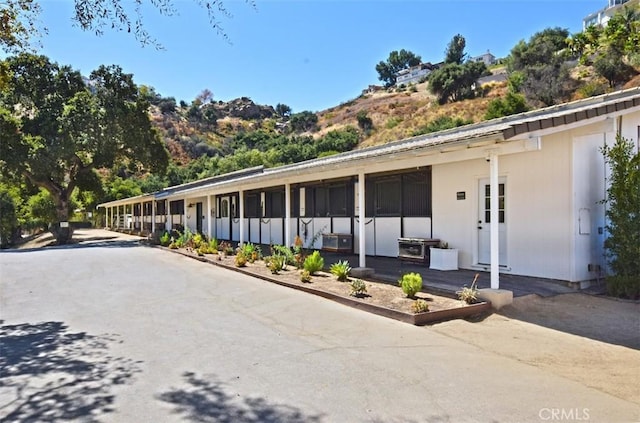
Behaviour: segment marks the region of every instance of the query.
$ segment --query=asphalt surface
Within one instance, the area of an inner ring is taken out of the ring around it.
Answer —
[[[639,406],[537,368],[435,332],[431,327],[416,327],[365,313],[319,298],[139,244],[134,240],[94,236],[93,242],[63,247],[0,252],[0,421],[205,422],[521,422],[560,421],[627,422],[640,420]]]

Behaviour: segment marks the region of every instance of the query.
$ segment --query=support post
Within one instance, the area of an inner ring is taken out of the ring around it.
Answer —
[[[291,188],[290,183],[286,182],[285,185],[285,221],[284,223],[285,227],[284,229],[285,239],[284,246],[290,246],[291,242]]]
[[[490,258],[491,289],[499,289],[499,172],[498,155],[494,152],[489,153],[490,163],[490,245]]]
[[[366,267],[366,245],[365,212],[365,174],[361,171],[358,175],[358,205],[359,211],[358,215],[359,221],[358,223],[359,227],[359,267],[364,268]]]
[[[244,236],[244,190],[239,190],[239,243],[242,244],[245,242]]]
[[[168,198],[167,198],[163,201],[165,201],[165,229],[169,232],[171,233],[172,229],[172,218],[170,210],[170,202]]]
[[[140,214],[140,234],[141,236],[144,230],[144,201],[141,201],[140,206],[141,207]]]
[[[207,194],[207,235],[208,239],[211,239],[212,235],[212,223],[213,217],[211,203],[211,195]]]
[[[183,201],[183,229],[185,232],[188,227],[188,217],[187,213],[188,207],[187,199],[185,198],[181,201]]]
[[[155,236],[156,228],[156,201],[154,197],[151,202],[151,210],[152,214],[151,221],[151,231],[152,237]]]
[[[120,205],[116,206],[116,229],[120,229]]]

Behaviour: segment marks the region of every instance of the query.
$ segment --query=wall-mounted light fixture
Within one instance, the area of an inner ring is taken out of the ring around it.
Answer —
[[[193,208],[194,204],[193,203],[189,203],[187,207],[189,208]]]

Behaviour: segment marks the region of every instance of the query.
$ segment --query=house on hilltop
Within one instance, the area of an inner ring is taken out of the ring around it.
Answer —
[[[424,78],[426,78],[435,68],[435,66],[428,62],[426,63],[422,63],[407,69],[404,69],[396,73],[396,85],[400,85],[403,84],[407,85],[411,83],[417,83]]]
[[[591,25],[606,26],[611,17],[618,12],[625,6],[640,8],[640,0],[608,0],[608,3],[606,7],[588,15],[583,20],[583,31]]]
[[[473,62],[483,62],[486,66],[490,66],[496,63],[496,58],[488,49],[487,52],[481,55],[470,58],[469,60]]]
[[[618,134],[633,141],[637,150],[640,136],[640,87],[626,90],[420,136],[274,168],[253,168],[98,205],[106,211],[106,227],[156,233],[187,227],[223,242],[292,245],[298,235],[306,248],[321,249],[336,248],[328,243],[339,239],[342,250],[358,255],[358,266],[365,269],[368,256],[399,257],[404,240],[421,242],[414,251],[428,262],[430,249],[423,246],[442,240],[458,250],[458,268],[490,271],[492,288],[499,288],[500,273],[548,278],[580,284],[601,277],[606,270],[604,242],[607,237],[604,199],[608,171],[601,151],[602,145],[611,145]]]

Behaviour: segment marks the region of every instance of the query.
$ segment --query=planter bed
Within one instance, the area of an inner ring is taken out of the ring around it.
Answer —
[[[323,297],[348,306],[379,315],[415,325],[423,325],[448,320],[468,317],[491,312],[491,303],[484,302],[468,305],[457,299],[439,292],[435,293],[428,288],[428,281],[423,281],[426,287],[423,291],[416,294],[416,298],[423,299],[429,303],[430,311],[423,313],[413,313],[410,308],[414,300],[407,298],[399,286],[388,283],[363,279],[367,286],[367,295],[360,297],[350,296],[349,282],[338,282],[334,276],[326,272],[320,272],[312,277],[312,281],[308,283],[301,282],[299,278],[299,270],[291,266],[277,274],[272,274],[262,261],[248,264],[244,267],[235,267],[234,256],[225,257],[219,260],[217,255],[209,255],[201,256],[183,249],[171,249],[159,247],[202,262],[206,262],[283,286]]]

